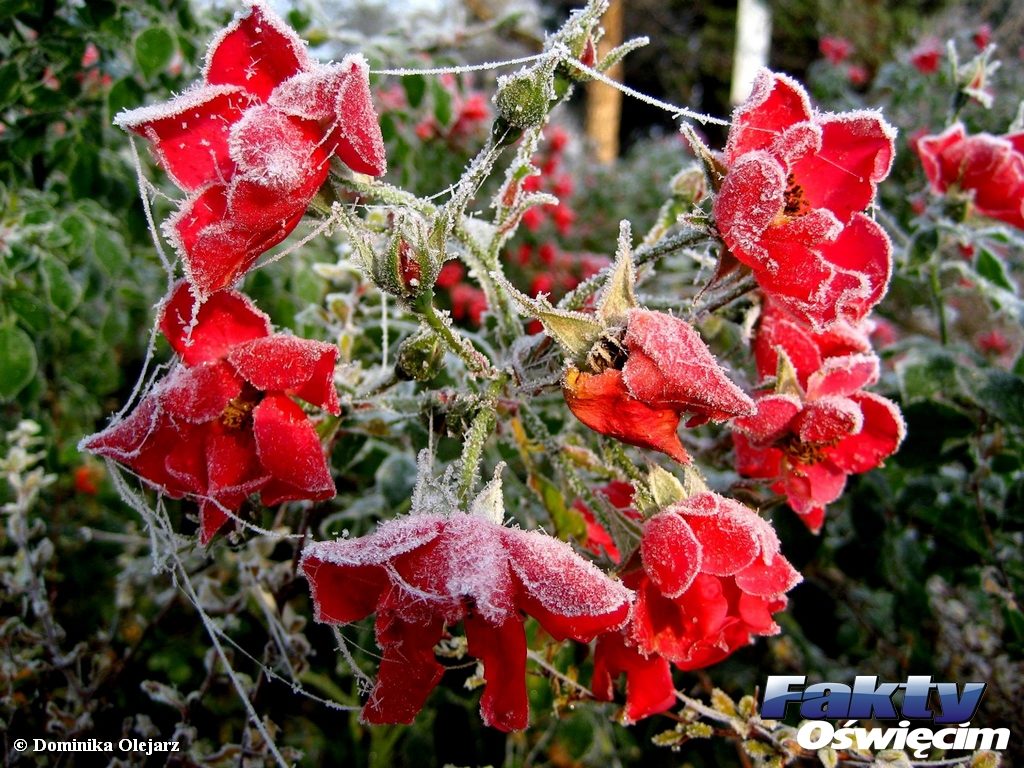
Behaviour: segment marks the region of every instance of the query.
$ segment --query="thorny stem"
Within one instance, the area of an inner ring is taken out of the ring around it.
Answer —
[[[500,261],[492,258],[490,253],[484,251],[474,237],[467,231],[463,225],[459,223],[454,230],[455,237],[468,249],[468,257],[477,263],[469,264],[474,276],[480,283],[485,295],[488,307],[493,308],[497,317],[501,334],[506,343],[511,343],[520,333],[520,328],[509,301],[507,291],[493,279],[491,272],[502,272]]]
[[[438,335],[445,343],[449,349],[463,360],[470,372],[482,377],[494,379],[500,376],[500,372],[493,366],[486,356],[474,347],[471,342],[453,330],[450,321],[440,315],[429,296],[428,296],[421,309],[423,319]]]
[[[751,273],[743,277],[730,286],[726,286],[723,293],[714,293],[702,303],[691,308],[691,316],[694,322],[699,322],[704,318],[757,288],[757,281]]]
[[[641,246],[635,250],[633,257],[635,267],[641,267],[675,251],[701,243],[709,237],[706,231],[698,229],[684,231],[650,246]],[[582,282],[559,302],[559,307],[566,309],[581,309],[587,300],[601,288],[610,273],[608,268]]]
[[[465,441],[461,459],[460,477],[458,495],[464,504],[468,504],[472,492],[479,477],[479,469],[486,443],[496,422],[495,401],[507,382],[507,375],[502,375],[492,382],[478,411],[464,437]]]

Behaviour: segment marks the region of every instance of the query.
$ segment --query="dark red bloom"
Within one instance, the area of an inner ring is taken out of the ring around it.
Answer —
[[[837,65],[841,63],[850,56],[853,50],[853,46],[850,41],[840,37],[832,36],[823,36],[819,42],[819,50],[824,57],[833,65]]]
[[[640,551],[641,567],[626,572],[622,582],[637,591],[637,602],[632,619],[619,635],[601,636],[595,653],[594,696],[611,699],[611,682],[621,671],[627,674],[626,718],[634,720],[669,708],[675,699],[666,661],[686,671],[713,665],[752,641],[754,636],[778,634],[779,628],[771,616],[787,606],[786,592],[802,580],[799,574],[780,552],[779,540],[768,522],[740,503],[711,492],[701,492],[650,517],[644,528]]]
[[[991,26],[987,23],[982,23],[975,31],[972,36],[972,40],[978,51],[982,51],[991,43],[992,31]]]
[[[736,419],[733,423],[738,472],[743,476],[774,480],[773,489],[786,494],[789,504],[812,532],[818,532],[823,522],[825,506],[841,496],[848,475],[862,473],[877,467],[896,451],[905,434],[905,425],[898,407],[887,399],[861,389],[878,379],[878,359],[872,355],[853,354],[825,359],[820,369],[807,377],[806,394],[769,394],[757,399],[757,413],[753,416]]]
[[[728,170],[713,208],[718,231],[734,256],[751,269],[764,291],[804,321],[819,329],[841,320],[859,322],[885,294],[891,270],[891,243],[881,227],[862,212],[874,201],[876,184],[888,174],[894,151],[894,131],[877,113],[866,111],[824,115],[813,112],[804,88],[788,77],[761,70],[748,101],[736,110],[723,159]]]
[[[996,137],[986,133],[968,136],[963,125],[957,122],[940,135],[921,137],[916,147],[933,192],[942,193],[957,189],[972,194],[974,206],[981,214],[1004,221],[1019,228],[1024,228],[1024,133],[1011,134],[1003,137]]]
[[[167,103],[124,112],[115,119],[118,125],[148,139],[159,162],[187,196],[163,230],[182,256],[188,278],[203,296],[232,283],[247,271],[262,253],[282,241],[295,227],[328,174],[330,157],[335,155],[355,171],[380,176],[385,170],[384,146],[368,88],[368,66],[361,56],[347,56],[341,63],[327,66],[311,63],[303,43],[285,23],[261,3],[254,3],[248,14],[237,19],[214,40],[208,52],[202,81]]]
[[[265,505],[300,499],[321,500],[333,497],[335,490],[317,432],[293,396],[334,413],[341,412],[332,379],[338,350],[332,345],[273,332],[268,318],[240,293],[222,290],[197,307],[186,283],[180,283],[161,309],[160,328],[181,360],[125,418],[83,441],[82,448],[125,464],[155,489],[173,498],[192,497],[200,503],[200,541],[205,545],[250,494],[259,492]]]
[[[666,314],[633,308],[629,313],[624,335],[620,341],[612,342],[599,364],[607,367],[593,374],[571,367],[563,381],[563,394],[569,407],[577,418],[593,430],[630,444],[663,452],[682,464],[690,460],[676,432],[683,413],[692,414],[686,426],[697,426],[710,421],[720,421],[752,412],[753,402],[727,376],[697,332],[684,321]]]
[[[411,723],[444,672],[433,651],[447,625],[463,622],[470,654],[482,661],[486,683],[480,704],[484,723],[504,731],[524,729],[528,723],[528,704],[525,677],[527,648],[522,614],[532,615],[553,638],[587,641],[602,632],[621,626],[628,616],[632,596],[630,591],[575,554],[567,544],[539,532],[507,528],[477,510],[470,514],[419,513],[384,522],[368,537],[311,544],[303,553],[302,567],[311,587],[317,621],[338,624],[354,622],[376,612],[376,637],[383,654],[377,681],[361,715],[367,723]]]
[[[920,73],[928,75],[933,74],[938,71],[943,53],[941,42],[934,38],[927,38],[912,50],[910,54],[910,62]]]

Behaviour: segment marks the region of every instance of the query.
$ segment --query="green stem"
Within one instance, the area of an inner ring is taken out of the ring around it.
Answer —
[[[455,236],[466,248],[468,252],[465,259],[481,285],[489,307],[494,311],[498,320],[500,335],[507,345],[512,343],[521,333],[521,328],[512,309],[507,292],[492,276],[492,272],[503,273],[499,259],[492,258],[490,253],[485,252],[476,240],[461,224],[455,228]]]
[[[940,340],[943,346],[947,345],[948,341],[948,333],[947,322],[942,295],[941,282],[940,278],[938,260],[933,260],[930,272],[930,286],[933,300],[935,304],[939,324]]]
[[[471,342],[460,335],[452,328],[450,320],[440,315],[432,302],[431,298],[428,294],[420,309],[424,320],[438,335],[445,343],[451,351],[462,359],[471,373],[486,378],[496,378],[501,375],[486,356],[474,347]]]
[[[493,430],[496,420],[495,403],[498,396],[507,382],[507,377],[501,376],[491,384],[483,401],[468,430],[463,437],[465,441],[461,458],[458,493],[461,502],[467,506],[480,474],[479,469],[486,443]]]

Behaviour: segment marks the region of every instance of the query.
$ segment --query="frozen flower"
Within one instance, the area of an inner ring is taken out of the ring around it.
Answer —
[[[272,332],[269,319],[241,294],[229,290],[216,293],[196,310],[188,285],[180,282],[161,310],[160,328],[180,358],[180,363],[158,382],[129,415],[83,441],[82,448],[125,464],[155,489],[173,498],[192,497],[200,502],[200,542],[206,545],[249,495],[259,492],[263,503],[269,505],[297,499],[321,500],[333,497],[335,490],[318,435],[302,408],[291,398],[296,397],[335,414],[341,412],[332,380],[338,349],[328,344]]]
[[[790,77],[761,70],[748,101],[736,110],[723,159],[727,172],[713,208],[718,230],[733,256],[752,270],[763,290],[800,319],[820,329],[841,320],[858,323],[885,294],[891,270],[891,243],[881,227],[862,212],[874,201],[876,184],[888,174],[894,151],[894,130],[875,112],[863,111],[823,115],[813,111],[803,88]]]
[[[774,480],[773,489],[786,495],[790,506],[813,533],[819,531],[823,522],[825,506],[841,496],[848,475],[862,473],[881,466],[885,458],[895,453],[905,434],[905,424],[896,404],[861,388],[877,382],[879,362],[874,355],[852,354],[824,359],[821,368],[807,378],[805,391],[793,382],[789,387],[781,380],[776,392],[758,398],[756,415],[736,419],[733,424],[738,473],[744,476]]]
[[[484,723],[504,731],[524,729],[528,723],[524,614],[534,617],[553,638],[588,641],[598,634],[623,625],[630,611],[632,592],[574,553],[567,544],[539,532],[503,527],[500,507],[488,509],[480,500],[493,493],[494,480],[471,506],[468,514],[454,508],[446,512],[420,512],[381,523],[373,534],[355,539],[315,543],[305,549],[301,565],[310,583],[317,621],[336,624],[358,621],[375,612],[376,639],[383,653],[375,685],[362,712],[363,721],[374,723],[411,723],[444,672],[433,651],[446,627],[462,621],[470,654],[481,661],[486,682],[480,706]]]
[[[637,603],[632,618],[619,635],[601,636],[595,654],[594,692],[598,698],[611,699],[611,681],[621,672],[627,673],[627,719],[634,720],[667,709],[675,700],[666,661],[685,671],[713,665],[752,641],[754,636],[773,635],[780,631],[772,616],[787,605],[785,593],[802,580],[799,574],[780,552],[779,540],[768,522],[737,501],[705,490],[656,513],[644,526],[640,549],[640,566],[626,571],[622,582],[637,591]]]
[[[1019,228],[1024,228],[1024,132],[998,137],[985,133],[969,136],[961,123],[956,123],[939,135],[925,136],[917,143],[917,151],[933,191],[939,194],[957,190],[971,194],[974,206],[981,214],[1004,221]]]
[[[630,444],[659,451],[683,464],[690,460],[676,432],[683,414],[691,414],[686,426],[696,426],[711,421],[721,421],[752,412],[753,402],[728,377],[696,331],[684,321],[663,313],[640,309],[631,309],[620,336],[606,335],[590,354],[589,372],[571,366],[563,381],[563,394],[570,409],[578,419],[593,430]]]
[[[386,170],[383,143],[368,87],[368,65],[360,55],[347,56],[340,64],[320,65],[310,60],[303,43],[287,25],[263,4],[255,2],[249,12],[220,33],[208,50],[202,80],[168,103],[122,112],[115,123],[148,139],[160,164],[187,195],[163,229],[182,256],[187,276],[203,296],[229,285],[245,273],[262,253],[282,241],[295,227],[328,175],[330,158],[334,154],[354,171],[379,176]]]

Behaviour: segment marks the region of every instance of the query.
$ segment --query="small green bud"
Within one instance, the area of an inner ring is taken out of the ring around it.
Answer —
[[[695,164],[687,167],[680,171],[671,181],[671,189],[673,197],[678,201],[687,205],[695,205],[699,203],[707,196],[708,190],[707,180],[704,170]]]
[[[395,366],[395,373],[401,380],[413,380],[423,382],[433,379],[440,371],[443,363],[444,349],[438,337],[432,331],[422,330],[405,339],[400,345]]]
[[[542,124],[548,112],[548,106],[553,96],[548,80],[535,72],[526,72],[499,79],[498,90],[495,99],[499,117],[512,127],[523,129],[533,127]]]

